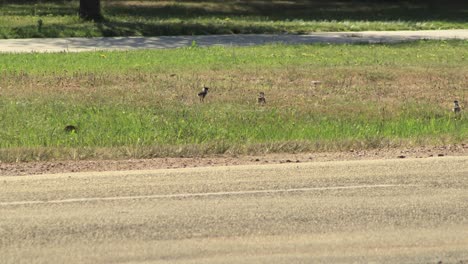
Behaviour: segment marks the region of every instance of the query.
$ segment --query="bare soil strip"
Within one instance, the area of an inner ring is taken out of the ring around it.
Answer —
[[[112,160],[66,160],[43,162],[0,163],[0,176],[12,176],[74,172],[111,171],[145,170],[158,169],[169,169],[199,167],[242,165],[265,164],[298,163],[311,162],[351,160],[367,160],[384,159],[407,158],[442,157],[447,156],[468,156],[468,144],[458,144],[460,145],[432,146],[405,148],[397,148],[366,150],[352,150],[345,152],[295,153],[297,154],[284,153],[244,156],[226,155],[198,157],[175,157],[148,159]]]

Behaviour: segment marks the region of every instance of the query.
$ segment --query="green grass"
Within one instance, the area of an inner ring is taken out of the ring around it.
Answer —
[[[400,30],[415,30],[468,28],[468,5],[451,3],[451,1],[440,3],[436,1],[340,1],[306,1],[302,0],[282,1],[271,1],[267,0],[255,1],[244,0],[214,1],[156,1],[152,0],[138,1],[102,1],[105,20],[99,23],[82,21],[77,16],[79,1],[19,1],[3,0],[0,6],[0,38],[73,37],[126,36],[189,35],[255,33],[304,33],[322,31]],[[40,19],[43,25],[37,24]]]
[[[457,98],[464,108],[468,103],[468,41],[449,41],[445,42],[422,42],[386,45],[319,45],[193,48],[120,52],[103,52],[40,54],[0,54],[0,161],[66,159],[174,156],[193,156],[206,154],[284,152],[339,150],[409,145],[460,143],[468,140],[468,120],[464,115],[456,116],[450,111],[452,101]],[[199,103],[196,94],[205,84],[212,88],[204,104]],[[255,100],[259,91],[266,92],[267,106],[258,106]],[[63,128],[71,123],[79,128],[77,132],[67,133]],[[318,86],[311,83],[317,80],[322,81]]]
[[[253,47],[241,47],[237,48],[217,47],[203,48],[193,47],[177,49],[159,50],[145,50],[116,52],[110,51],[74,53],[30,54],[0,54],[1,70],[3,74],[26,78],[52,74],[69,76],[78,74],[82,78],[87,77],[81,75],[109,73],[121,74],[126,78],[131,78],[135,74],[162,73],[182,73],[213,70],[246,69],[290,69],[302,67],[362,67],[366,66],[413,67],[465,67],[468,60],[468,41],[422,41],[420,42],[385,45],[369,45],[365,44],[351,45],[335,45],[325,44],[303,45],[272,45]]]

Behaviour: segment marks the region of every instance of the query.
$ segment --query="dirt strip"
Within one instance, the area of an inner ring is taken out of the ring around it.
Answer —
[[[468,156],[468,144],[461,144],[457,145],[432,146],[405,148],[395,148],[381,149],[340,152],[300,153],[295,154],[287,153],[281,153],[245,156],[222,155],[199,157],[185,157],[142,159],[116,160],[69,160],[59,161],[37,162],[4,163],[0,162],[0,176],[13,176],[73,172],[104,171],[137,170],[162,169],[194,167],[224,166],[235,165],[264,164],[295,163],[325,161],[356,160],[388,159],[405,158],[444,157],[445,156]]]

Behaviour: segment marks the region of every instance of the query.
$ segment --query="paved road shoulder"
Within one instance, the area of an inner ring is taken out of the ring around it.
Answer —
[[[249,46],[275,43],[294,44],[329,43],[392,43],[396,42],[429,39],[468,39],[468,29],[460,30],[443,30],[421,31],[377,31],[355,32],[325,32],[313,33],[305,35],[275,35],[263,34],[241,35],[217,35],[195,36],[172,36],[150,37],[116,37],[86,38],[55,38],[33,39],[18,39],[0,40],[0,52],[11,52],[15,53],[34,52],[76,52],[100,50],[120,50],[143,49],[158,49],[188,47],[195,43],[199,46],[203,47],[210,46]]]

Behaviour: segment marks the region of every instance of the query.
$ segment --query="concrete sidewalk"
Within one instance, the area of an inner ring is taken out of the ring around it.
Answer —
[[[273,35],[263,34],[241,35],[215,35],[193,36],[172,36],[150,37],[129,37],[75,38],[55,38],[33,39],[16,39],[0,40],[0,52],[24,53],[25,52],[74,52],[104,50],[158,49],[186,47],[192,45],[194,40],[198,46],[213,46],[217,45],[230,46],[247,46],[273,43],[296,44],[325,43],[389,43],[427,39],[468,39],[468,29],[460,30],[442,30],[420,31],[377,31],[355,32],[329,32],[313,33],[306,35]]]

